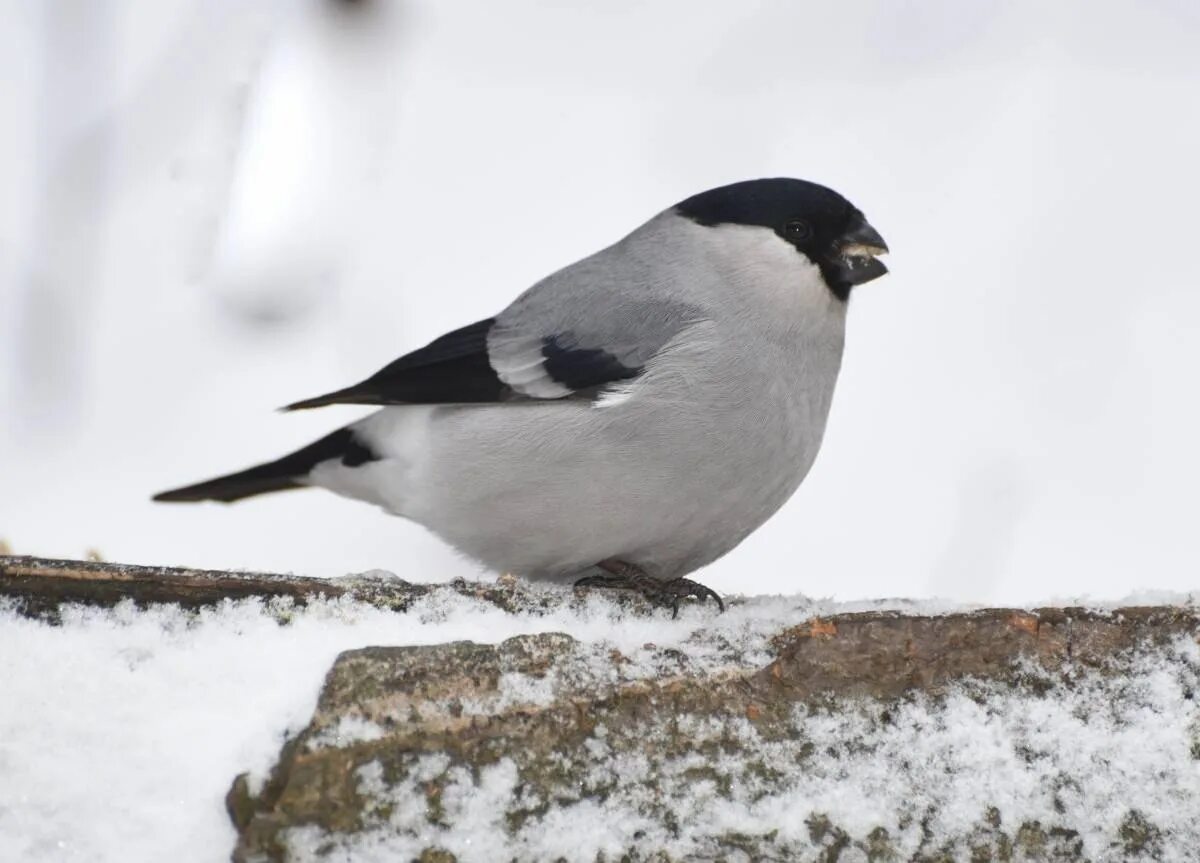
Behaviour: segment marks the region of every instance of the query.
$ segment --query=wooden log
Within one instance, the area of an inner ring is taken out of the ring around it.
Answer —
[[[290,575],[131,565],[91,561],[49,559],[23,556],[4,556],[0,558],[0,596],[15,599],[21,612],[30,616],[54,616],[62,602],[107,608],[127,599],[142,607],[155,604],[173,604],[192,609],[250,597],[289,597],[300,605],[315,597],[337,598],[346,595],[401,609],[430,588],[398,580],[352,579],[329,580]]]
[[[326,579],[283,574],[132,565],[104,562],[0,555],[0,597],[15,600],[18,612],[30,617],[56,619],[61,604],[75,604],[93,607],[110,607],[127,600],[139,607],[170,603],[188,609],[211,607],[227,601],[251,598],[288,598],[300,605],[319,597],[330,598],[348,597],[380,608],[403,612],[418,598],[443,591],[476,598],[510,612],[544,612],[577,600],[570,591],[533,587],[508,575],[495,582],[474,582],[461,579],[439,584],[414,583],[382,573]],[[634,613],[649,613],[654,609],[639,597],[625,594],[614,598]]]

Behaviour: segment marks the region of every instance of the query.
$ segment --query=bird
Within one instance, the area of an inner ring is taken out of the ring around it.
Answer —
[[[233,501],[273,492],[315,487],[368,503],[422,525],[484,568],[537,581],[634,591],[677,614],[681,599],[723,601],[714,590],[687,577],[730,551],[772,516],[798,489],[820,450],[842,357],[851,290],[889,272],[879,258],[889,247],[859,209],[831,188],[791,177],[739,181],[696,194],[657,214],[615,243],[538,281],[499,313],[454,330],[395,360],[359,383],[285,406],[287,412],[344,404],[379,406],[379,410],[279,459],[154,496],[163,502]]]

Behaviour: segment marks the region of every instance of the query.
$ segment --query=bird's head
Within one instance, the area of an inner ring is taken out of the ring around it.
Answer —
[[[818,268],[828,290],[841,301],[846,301],[852,288],[884,275],[888,268],[876,258],[889,250],[882,237],[866,220],[861,211],[835,191],[815,183],[789,178],[774,178],[740,182],[703,192],[685,200],[674,208],[676,213],[698,224],[718,230],[727,226],[759,228],[771,232]]]

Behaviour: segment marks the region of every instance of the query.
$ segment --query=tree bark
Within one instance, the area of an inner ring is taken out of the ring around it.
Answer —
[[[545,596],[535,596],[517,588],[509,578],[493,584],[458,581],[438,585],[414,584],[401,579],[370,576],[323,579],[291,575],[130,565],[103,562],[0,555],[0,596],[15,600],[18,611],[26,616],[56,619],[60,604],[67,603],[106,608],[127,600],[140,607],[158,604],[174,604],[190,609],[215,606],[224,602],[248,598],[289,598],[300,606],[317,597],[336,598],[346,596],[380,607],[404,612],[416,598],[442,590],[475,597],[509,610],[547,605]]]

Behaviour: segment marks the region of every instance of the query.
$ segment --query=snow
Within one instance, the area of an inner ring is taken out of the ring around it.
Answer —
[[[663,647],[681,651],[695,671],[764,664],[771,657],[768,636],[811,615],[890,607],[921,613],[954,611],[953,603],[840,603],[768,596],[733,604],[725,614],[689,605],[678,617],[628,615],[609,599],[593,595],[545,614],[504,612],[475,598],[441,594],[421,599],[403,616],[344,599],[295,608],[288,601],[243,600],[193,614],[163,606],[140,612],[125,604],[110,610],[67,608],[58,626],[19,617],[10,606],[0,612],[0,861],[140,860],[213,861],[226,859],[235,837],[222,803],[234,775],[247,770],[260,782],[286,737],[309,722],[324,675],[339,651],[368,645],[427,644],[466,639],[487,643],[534,632],[567,632],[596,657],[596,675],[612,674],[611,650],[622,652],[621,680],[678,671],[663,664]],[[796,721],[817,751],[787,795],[755,802],[754,778],[741,776],[738,763],[708,765],[730,775],[734,794],[728,799],[685,779],[686,762],[658,766],[665,796],[676,801],[695,842],[729,828],[748,832],[817,803],[833,822],[851,833],[881,813],[918,813],[935,804],[947,830],[971,823],[986,800],[1052,822],[1056,805],[1095,824],[1087,848],[1101,848],[1125,806],[1152,813],[1167,842],[1200,841],[1193,819],[1200,777],[1185,744],[1197,716],[1186,692],[1199,689],[1197,646],[1180,642],[1172,656],[1141,656],[1127,669],[1119,699],[1112,688],[1083,677],[1060,698],[1041,700],[967,684],[938,705],[916,698],[903,703],[886,727],[865,713],[797,713]],[[444,802],[463,830],[445,838],[446,847],[476,848],[506,841],[518,857],[552,852],[583,860],[583,849],[613,848],[651,826],[637,811],[637,795],[578,803],[502,841],[498,804],[515,792],[510,768],[500,764],[477,777],[455,776]],[[603,727],[585,747],[597,776],[607,770],[627,779],[651,769],[649,764],[610,762]],[[499,696],[508,703],[544,703],[547,682],[506,675]],[[373,739],[381,732],[369,722],[351,719],[329,730],[319,744]],[[341,859],[395,859],[395,846],[368,832]],[[698,733],[752,735],[749,724],[705,729],[706,717],[690,717]],[[783,764],[788,760],[760,741],[766,763]],[[428,770],[440,775],[448,765],[431,755]],[[419,802],[397,799],[394,818]],[[379,779],[366,770],[359,781],[372,789]],[[807,840],[804,827],[778,841]],[[306,838],[292,836],[302,860]]]
[[[792,738],[764,740],[749,720],[680,715],[679,732],[700,746],[737,740],[735,754],[690,754],[659,759],[610,754],[602,726],[583,747],[589,756],[576,784],[605,792],[557,802],[545,815],[530,818],[511,834],[504,813],[530,810],[514,763],[508,758],[473,773],[438,756],[416,755],[410,780],[386,785],[377,761],[358,770],[359,791],[372,802],[364,832],[332,837],[313,827],[293,828],[286,837],[292,860],[382,861],[414,858],[426,847],[445,848],[462,861],[555,860],[589,863],[602,854],[613,860],[629,849],[666,851],[674,859],[717,859],[719,840],[732,834],[771,838],[760,845],[778,859],[816,859],[827,837],[813,827],[821,819],[846,836],[846,860],[863,860],[880,824],[899,860],[929,851],[927,835],[960,856],[986,841],[986,825],[1000,813],[1011,837],[1022,824],[1066,825],[1085,860],[1127,860],[1123,831],[1142,817],[1154,826],[1153,859],[1187,859],[1199,845],[1200,763],[1194,750],[1200,731],[1193,695],[1200,684],[1200,646],[1183,636],[1164,650],[1119,658],[1110,668],[1115,678],[1083,673],[1048,697],[995,684],[964,681],[937,700],[918,694],[889,707],[886,720],[877,701],[831,709],[795,708]],[[442,789],[437,822],[428,818],[423,784],[435,778]],[[776,775],[768,795],[754,765],[767,765]],[[666,808],[679,826],[669,830],[649,813]],[[1043,674],[1030,667],[1031,680]]]
[[[323,677],[339,651],[371,645],[426,644],[465,639],[490,642],[529,632],[566,631],[585,641],[603,641],[636,657],[647,642],[684,646],[700,628],[723,633],[732,641],[756,645],[750,657],[766,657],[766,631],[800,615],[806,601],[776,599],[732,609],[714,627],[710,611],[688,608],[678,619],[624,617],[610,601],[591,597],[575,613],[511,615],[480,601],[459,597],[453,600],[421,600],[404,616],[351,601],[318,602],[299,610],[284,602],[240,601],[194,615],[166,606],[138,613],[129,605],[110,610],[67,608],[60,627],[24,619],[8,608],[0,614],[0,860],[58,861],[108,859],[197,861],[226,859],[235,837],[221,802],[234,776],[247,769],[260,778],[274,761],[286,733],[300,729],[310,719]],[[711,646],[696,650],[696,662],[721,662],[721,649]],[[337,730],[342,733],[370,737],[366,725]],[[762,618],[773,623],[762,631],[753,622]]]

